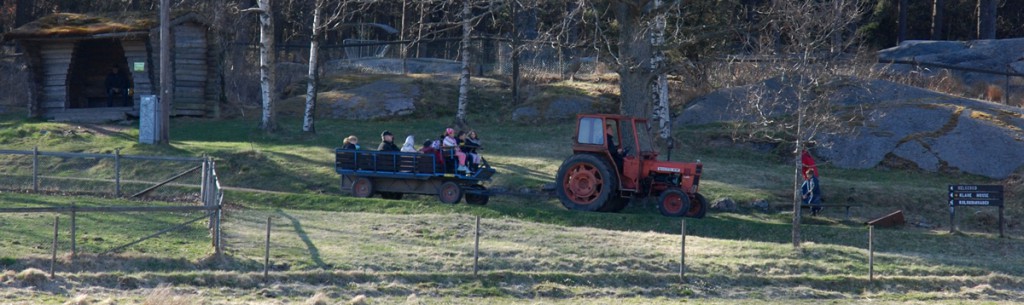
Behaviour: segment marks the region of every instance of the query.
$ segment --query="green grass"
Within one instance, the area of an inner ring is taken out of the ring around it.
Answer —
[[[414,293],[422,303],[557,304],[595,303],[665,304],[682,302],[779,304],[828,302],[835,303],[920,303],[1022,299],[1023,266],[1012,260],[1024,247],[1017,239],[998,239],[984,215],[993,209],[965,210],[961,225],[968,233],[948,234],[944,201],[946,184],[1001,182],[974,176],[877,169],[851,170],[822,166],[822,181],[828,202],[845,202],[848,197],[863,205],[848,222],[838,210],[827,210],[823,217],[806,217],[803,225],[804,248],[795,252],[789,243],[791,214],[784,212],[763,213],[747,208],[753,200],[766,199],[776,206],[787,206],[792,193],[793,169],[782,147],[765,153],[719,140],[731,131],[720,125],[675,130],[682,146],[672,153],[673,160],[704,162],[701,190],[709,199],[732,198],[743,207],[739,213],[710,213],[706,219],[687,221],[688,284],[677,282],[679,220],[660,216],[650,201],[634,203],[620,214],[567,212],[557,200],[541,196],[495,196],[487,206],[444,205],[431,196],[407,196],[405,200],[357,199],[339,194],[332,152],[348,134],[358,135],[364,147],[376,148],[381,130],[391,130],[401,142],[406,134],[416,134],[418,145],[451,124],[453,88],[442,81],[416,76],[398,80],[422,85],[428,99],[417,106],[433,111],[407,119],[366,122],[319,119],[315,135],[301,133],[299,118],[282,116],[280,130],[271,135],[258,130],[254,119],[174,119],[170,146],[136,145],[136,127],[53,123],[6,116],[0,125],[0,143],[7,149],[110,153],[119,147],[122,154],[194,156],[213,155],[224,186],[276,192],[227,191],[225,221],[226,257],[210,259],[209,236],[202,223],[129,248],[115,260],[95,254],[199,215],[170,213],[79,214],[81,273],[68,273],[67,226],[62,226],[60,280],[40,296],[11,276],[0,274],[0,300],[60,303],[67,299],[52,293],[78,286],[111,289],[96,296],[140,301],[162,284],[203,290],[207,300],[245,303],[275,300],[301,302],[320,291],[336,302],[366,294],[373,304],[401,303]],[[499,172],[489,186],[515,191],[550,183],[560,163],[571,154],[572,120],[531,126],[511,123],[500,82],[481,80],[469,118],[485,143],[484,155]],[[46,269],[54,214],[0,214],[0,270]],[[911,221],[943,225],[935,229],[906,228],[876,230],[876,283],[866,282],[867,231],[861,222],[897,209],[903,210]],[[42,196],[5,192],[0,195],[4,207],[67,205],[136,205],[140,202],[103,198]],[[59,177],[108,177],[111,162],[50,162],[45,165],[48,175]],[[261,284],[263,234],[267,216],[273,217],[273,277],[270,285]],[[28,164],[24,158],[1,157],[5,185],[24,185]],[[475,216],[483,217],[482,277],[472,277],[472,222]],[[1020,234],[1020,186],[1009,181],[1008,210],[1011,237]],[[140,163],[125,174],[134,178],[161,177],[184,169]],[[50,187],[109,191],[109,184],[50,180]],[[379,78],[367,76],[328,80],[329,89],[350,88]],[[547,89],[551,95],[594,90],[575,82]],[[145,202],[156,206],[181,203]]]

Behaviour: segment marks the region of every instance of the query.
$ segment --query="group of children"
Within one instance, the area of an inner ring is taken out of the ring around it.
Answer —
[[[476,132],[472,130],[456,132],[453,128],[447,128],[441,136],[436,140],[428,140],[424,142],[422,147],[418,150],[414,148],[415,139],[413,135],[407,136],[404,144],[400,148],[393,143],[393,136],[391,132],[386,130],[381,133],[381,142],[377,151],[387,151],[418,152],[428,154],[433,154],[439,164],[444,165],[445,161],[442,154],[443,151],[450,150],[457,160],[458,164],[455,171],[465,174],[471,172],[469,166],[475,167],[482,163],[482,158],[476,151],[481,148],[481,143]],[[358,138],[354,135],[350,135],[344,139],[342,149],[353,150],[359,150]],[[467,165],[467,158],[469,162],[470,166]]]

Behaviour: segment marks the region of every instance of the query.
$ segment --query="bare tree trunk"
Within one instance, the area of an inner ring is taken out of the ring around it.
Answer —
[[[645,26],[641,23],[642,13],[635,4],[619,3],[614,3],[612,9],[616,19],[620,25],[618,47],[618,73],[620,77],[620,113],[624,115],[643,118],[648,118],[651,114],[652,83],[657,77],[651,68],[650,63],[652,53],[650,41],[645,34]]]
[[[978,0],[978,22],[977,35],[978,39],[996,39],[996,28],[997,10],[998,0]]]
[[[470,80],[469,64],[470,60],[469,52],[471,29],[471,4],[470,0],[464,0],[462,14],[462,39],[460,47],[461,61],[461,72],[459,80],[459,88],[458,107],[456,115],[456,123],[462,130],[469,125],[466,118],[467,114],[468,93]]]
[[[942,40],[943,38],[944,17],[945,11],[945,0],[934,0],[933,5],[932,19],[931,30],[931,40]]]
[[[171,110],[172,90],[171,86],[172,79],[170,58],[171,54],[170,18],[169,17],[170,6],[169,0],[160,0],[160,11],[160,73],[159,77],[160,85],[159,107],[160,111],[160,116],[158,125],[156,129],[158,133],[156,143],[159,144],[169,144],[169,119]]]
[[[908,0],[899,0],[898,5],[898,43],[905,41],[907,38],[907,32],[908,24],[907,26],[908,18]]]
[[[275,83],[274,54],[274,31],[273,14],[271,7],[270,0],[258,0],[260,28],[260,40],[261,44],[260,53],[260,74],[262,105],[262,112],[260,128],[270,133],[276,129],[276,122],[274,110],[274,87]]]
[[[792,227],[792,241],[794,248],[800,248],[802,240],[801,233],[801,207],[802,199],[800,187],[800,171],[802,166],[801,153],[801,140],[803,135],[801,134],[803,126],[804,112],[801,106],[802,101],[798,99],[796,139],[794,151],[795,161],[793,184],[794,189]]]
[[[400,30],[399,36],[399,40],[406,41],[406,16],[407,10],[408,0],[402,0],[402,12]],[[404,75],[408,74],[407,57],[409,44],[404,42],[401,45],[402,72],[403,76]]]
[[[308,67],[306,103],[305,107],[303,127],[303,131],[309,133],[316,133],[315,126],[315,117],[317,97],[318,73],[318,62],[319,56],[318,52],[320,36],[322,29],[321,22],[321,11],[324,3],[317,1],[314,5],[312,33],[310,44],[309,66]]]
[[[653,100],[654,104],[653,115],[653,120],[658,122],[658,127],[659,135],[667,144],[670,139],[671,134],[670,125],[670,116],[669,93],[667,78],[666,73],[659,73],[652,85]],[[663,13],[655,16],[651,31],[651,38],[650,40],[652,47],[651,69],[655,71],[661,70],[666,60],[664,52],[662,49],[665,43],[665,37],[666,19]],[[662,5],[662,0],[654,0],[652,10],[660,10]]]

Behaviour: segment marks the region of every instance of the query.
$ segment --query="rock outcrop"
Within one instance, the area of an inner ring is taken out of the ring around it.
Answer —
[[[863,113],[863,118],[851,133],[827,136],[816,140],[828,144],[815,150],[817,156],[836,166],[846,168],[870,168],[878,166],[888,159],[895,159],[927,171],[955,170],[1000,179],[1007,177],[1024,165],[1024,112],[1021,108],[994,103],[957,97],[881,80],[867,80],[844,88],[842,94],[835,94],[831,101],[845,111],[857,111]],[[753,121],[735,109],[755,92],[777,92],[775,98],[788,99],[785,82],[777,78],[756,84],[720,90],[697,99],[686,108],[677,120],[677,126],[696,125],[722,121]],[[792,110],[783,103],[776,115],[792,114]]]
[[[342,92],[343,97],[336,101],[330,103],[331,117],[336,119],[367,120],[403,116],[412,114],[416,110],[415,101],[419,99],[421,93],[418,86],[410,84],[398,83],[384,80],[380,80],[360,87]]]

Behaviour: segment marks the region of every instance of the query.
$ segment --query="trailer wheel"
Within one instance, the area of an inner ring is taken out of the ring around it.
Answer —
[[[618,184],[617,177],[609,164],[592,154],[576,154],[565,161],[560,167],[556,177],[556,192],[563,205],[569,210],[592,211],[598,211],[605,205],[614,194]]]
[[[463,192],[460,186],[456,182],[448,181],[441,184],[438,195],[441,202],[451,204],[457,204],[461,200],[463,196]]]
[[[470,193],[465,193],[465,200],[467,204],[476,205],[486,205],[489,200],[489,195],[482,195]],[[486,188],[482,186],[478,185],[474,185],[467,187],[476,190],[486,190]]]
[[[663,192],[659,197],[659,210],[663,216],[678,217],[685,216],[690,208],[690,199],[685,193],[677,189],[670,189]]]
[[[364,177],[359,177],[353,182],[352,189],[352,196],[360,198],[369,198],[373,196],[374,192],[373,182],[369,179]]]
[[[709,206],[706,198],[699,193],[695,193],[693,202],[692,202],[690,207],[685,216],[699,219],[704,217]]]
[[[403,193],[389,192],[381,192],[381,197],[385,199],[394,200],[400,200],[402,199],[404,194]]]

